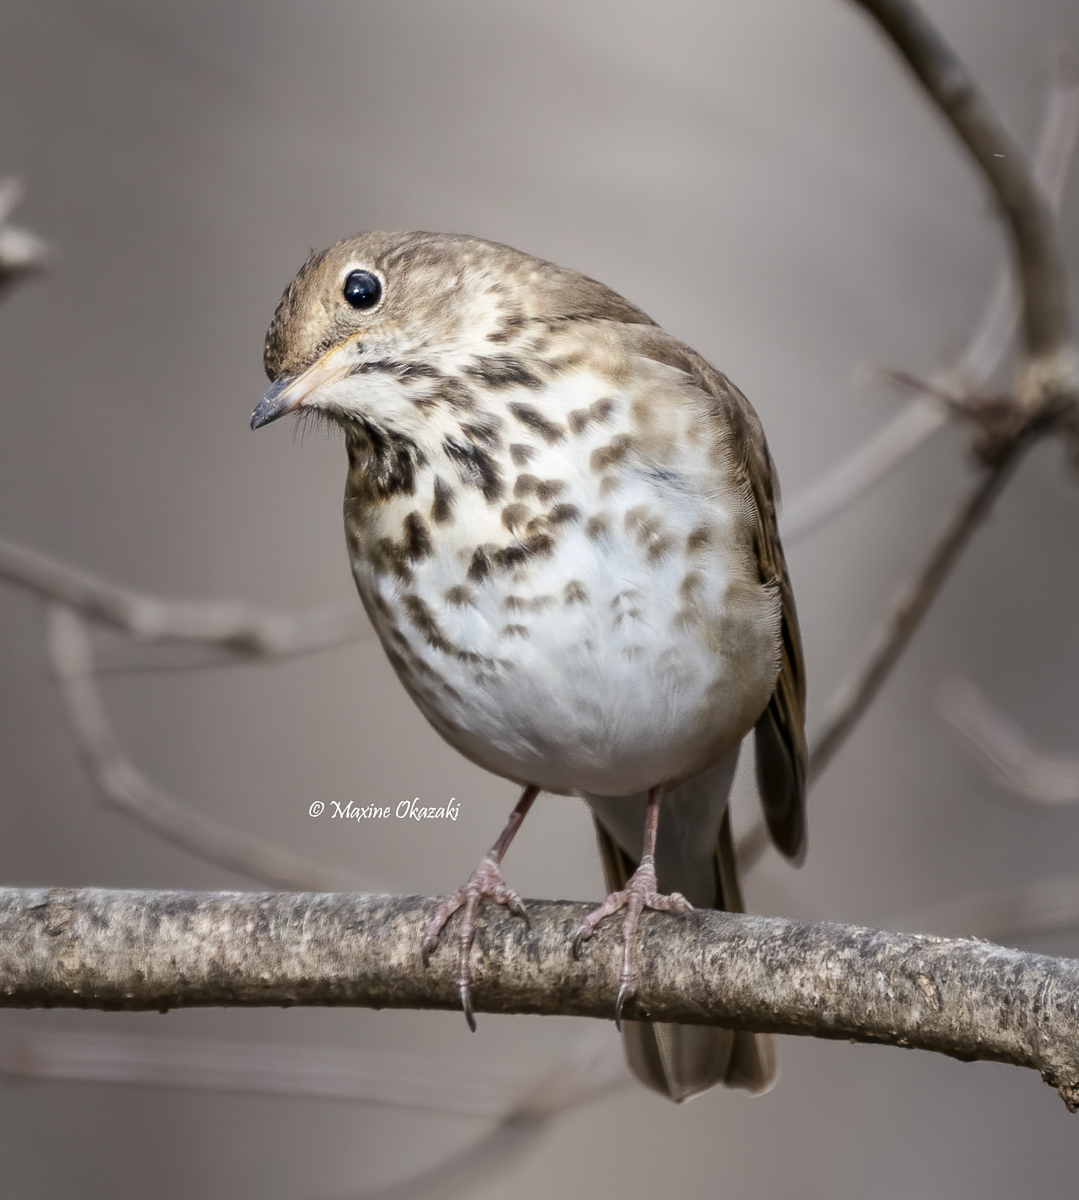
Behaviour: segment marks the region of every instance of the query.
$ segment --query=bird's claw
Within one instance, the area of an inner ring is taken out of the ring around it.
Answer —
[[[573,957],[578,960],[583,943],[591,937],[599,924],[609,916],[622,909],[626,910],[622,926],[623,950],[623,962],[619,989],[615,1004],[615,1021],[617,1028],[621,1030],[624,1007],[636,996],[638,976],[636,961],[637,932],[641,913],[646,909],[694,915],[699,925],[700,914],[681,893],[662,894],[658,892],[655,869],[651,862],[646,859],[628,880],[624,889],[610,894],[603,903],[586,916],[576,931],[571,946]]]
[[[484,899],[505,905],[514,914],[522,918],[530,930],[532,925],[527,909],[516,892],[507,886],[501,876],[498,865],[488,854],[481,862],[467,883],[443,899],[426,926],[421,946],[421,958],[425,968],[429,968],[431,955],[438,946],[444,926],[458,909],[464,908],[457,937],[459,955],[456,984],[461,1006],[470,1029],[476,1032],[476,1023],[470,999],[470,953],[474,939],[477,914]]]

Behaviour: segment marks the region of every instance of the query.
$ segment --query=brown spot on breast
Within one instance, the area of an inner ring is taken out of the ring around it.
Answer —
[[[418,512],[412,511],[406,517],[403,523],[403,550],[407,558],[413,561],[419,561],[429,556],[432,551],[431,539],[427,526]]]
[[[631,508],[626,512],[624,519],[624,526],[627,532],[634,534],[639,544],[644,545],[653,539],[658,533],[662,525],[662,519],[649,505],[639,505]]]
[[[565,488],[565,482],[558,480],[547,480],[541,482],[536,489],[536,496],[541,502],[546,503],[558,496]]]
[[[565,482],[558,480],[541,480],[537,476],[529,474],[522,474],[517,477],[514,487],[514,496],[520,499],[534,494],[541,502],[546,503],[553,499],[565,489]]]
[[[456,464],[462,482],[479,488],[485,499],[491,502],[501,497],[503,489],[501,477],[496,461],[486,449],[473,443],[461,443],[451,438],[445,438],[442,445],[447,456]]]
[[[589,597],[587,590],[581,581],[569,581],[565,587],[563,593],[564,602],[566,606],[571,606],[574,604],[587,602]]]
[[[470,388],[462,380],[446,377],[431,394],[459,411],[464,412],[471,411],[475,405],[475,399]]]
[[[467,573],[468,580],[479,583],[494,571],[507,571],[532,559],[547,557],[552,553],[555,545],[553,538],[544,533],[537,533],[503,547],[486,544],[477,548],[472,557]]]
[[[701,526],[695,529],[688,535],[686,543],[686,550],[688,554],[694,554],[699,553],[710,545],[712,541],[712,532],[709,528]]]
[[[496,448],[501,445],[501,439],[499,431],[499,423],[496,418],[487,417],[482,421],[477,421],[462,423],[461,429],[470,440],[483,444],[489,447]]]
[[[703,589],[703,579],[699,572],[689,571],[684,577],[679,587],[679,594],[686,602],[698,600]]]
[[[402,596],[401,600],[407,619],[418,630],[425,642],[433,648],[447,654],[455,654],[458,650],[443,634],[434,616],[425,602],[417,595],[409,593]]]
[[[436,476],[434,482],[434,492],[430,518],[438,524],[446,524],[452,517],[452,512],[454,497],[452,490],[441,476]]]
[[[498,389],[519,386],[534,388],[542,387],[542,381],[526,367],[521,359],[511,355],[495,355],[490,357],[478,358],[465,369],[465,373],[488,387]]]
[[[604,398],[596,401],[587,408],[574,410],[568,414],[567,423],[570,429],[575,435],[579,435],[587,429],[590,424],[594,422],[602,424],[608,420],[615,407],[615,401],[610,398]]]
[[[561,524],[579,520],[581,515],[579,508],[573,504],[565,503],[554,505],[549,514],[549,520],[554,524]]]
[[[541,612],[555,603],[555,598],[549,594],[530,598],[514,595],[509,595],[503,600],[502,605],[509,612]]]
[[[608,514],[604,513],[600,513],[590,517],[586,524],[585,529],[586,534],[590,539],[595,540],[601,537],[609,535],[610,531],[610,520]]]
[[[573,434],[578,435],[586,429],[591,420],[591,415],[588,409],[572,410],[567,417],[567,423],[569,428]]]
[[[532,511],[527,505],[519,503],[513,503],[504,508],[501,515],[502,524],[512,532],[526,523],[532,515]]]
[[[536,450],[535,448],[526,444],[518,443],[512,443],[509,448],[512,460],[515,465],[519,467],[523,466],[534,457]]]
[[[374,571],[383,574],[392,574],[403,583],[411,583],[413,577],[409,557],[401,546],[391,538],[380,538],[369,550],[368,557]]]
[[[670,553],[673,545],[673,541],[670,537],[662,536],[654,539],[648,546],[646,556],[650,563],[656,564],[664,560]]]
[[[503,318],[501,327],[486,334],[487,340],[497,344],[501,344],[511,341],[520,329],[528,323],[528,318],[519,314],[513,314]]]
[[[531,405],[523,403],[512,403],[508,405],[509,410],[519,422],[552,444],[564,437],[564,429],[547,418],[537,409]]]
[[[470,588],[462,585],[458,585],[450,588],[444,592],[444,599],[447,604],[454,606],[467,606],[472,604],[474,599],[474,594]]]
[[[633,440],[628,434],[617,435],[607,446],[597,448],[590,456],[590,467],[596,474],[600,474],[609,467],[617,465],[623,461],[633,445]]]
[[[530,638],[530,632],[526,626],[519,624],[510,624],[503,627],[501,631],[501,637]]]

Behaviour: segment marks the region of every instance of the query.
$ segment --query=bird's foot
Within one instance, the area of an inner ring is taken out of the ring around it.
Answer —
[[[575,958],[579,957],[582,944],[591,937],[599,924],[609,916],[622,909],[626,910],[622,926],[623,950],[623,962],[615,1011],[616,1026],[621,1030],[622,1014],[625,1004],[636,994],[638,977],[636,947],[638,926],[641,914],[645,908],[661,911],[686,914],[697,912],[681,893],[662,894],[658,892],[655,868],[650,858],[645,858],[621,891],[611,893],[602,904],[586,916],[573,937],[572,951]]]
[[[481,861],[467,883],[443,899],[425,929],[421,950],[424,965],[428,967],[431,954],[438,945],[442,931],[450,918],[458,909],[464,908],[457,935],[458,951],[457,989],[469,1028],[475,1033],[476,1025],[470,1001],[470,954],[475,932],[476,916],[484,899],[505,905],[515,914],[522,918],[530,929],[531,923],[527,910],[517,893],[506,885],[501,875],[498,863],[489,853]]]

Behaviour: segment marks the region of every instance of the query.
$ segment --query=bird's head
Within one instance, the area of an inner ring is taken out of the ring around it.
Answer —
[[[252,415],[254,429],[289,413],[319,412],[347,428],[357,421],[412,433],[442,394],[467,407],[467,389],[472,381],[499,387],[516,380],[527,387],[536,363],[534,351],[560,322],[599,318],[650,324],[649,318],[600,283],[500,244],[462,235],[370,232],[356,235],[312,256],[285,290],[266,337],[264,364],[272,383]]]

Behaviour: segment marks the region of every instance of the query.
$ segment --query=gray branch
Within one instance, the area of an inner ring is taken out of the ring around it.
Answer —
[[[1023,331],[1026,350],[1031,359],[1044,360],[1046,371],[1059,371],[1069,387],[1075,386],[1075,366],[1068,310],[1065,268],[1050,207],[1027,164],[1021,149],[1004,127],[960,59],[912,0],[853,0],[879,23],[974,159],[1001,211],[1011,238],[1023,300]]]
[[[1079,1111],[1079,961],[1046,957],[973,940],[886,933],[859,927],[702,911],[698,920],[647,912],[641,922],[640,990],[629,1017],[896,1045],[934,1051],[964,1060],[992,1060],[1033,1068],[1059,1092],[1071,1111]],[[348,1006],[435,1009],[457,1008],[456,955],[452,937],[424,970],[420,955],[420,935],[437,902],[426,898],[344,894],[212,893],[3,888],[0,894],[0,1006],[88,1008],[133,1011],[200,1006]],[[570,952],[572,934],[590,906],[573,902],[531,901],[532,929],[507,912],[486,910],[473,953],[473,1003],[476,1011],[612,1018],[621,962],[617,927],[603,929],[576,962]]]

